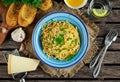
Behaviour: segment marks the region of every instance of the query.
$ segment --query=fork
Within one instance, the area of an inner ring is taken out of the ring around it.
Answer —
[[[110,31],[107,35],[105,39],[105,43],[104,41],[105,44],[101,51],[100,52],[90,63],[89,67],[91,68],[95,67],[93,73],[94,78],[96,78],[98,75],[100,71],[101,65],[104,58],[106,52],[108,48],[111,44],[111,43],[117,39],[118,33],[117,31],[112,29],[111,31],[110,29]]]

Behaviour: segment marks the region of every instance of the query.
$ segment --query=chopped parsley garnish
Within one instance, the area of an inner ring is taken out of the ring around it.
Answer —
[[[67,61],[74,57],[76,53],[74,54],[72,54],[65,59]]]
[[[67,41],[71,40],[73,38],[68,37],[70,38],[67,38]]]
[[[70,46],[74,45],[72,44],[77,44],[78,42],[77,38],[76,40],[75,38],[73,41],[72,39]]]
[[[59,34],[59,36],[55,38],[56,45],[62,45],[64,42],[64,34]]]
[[[79,40],[75,39],[74,42],[76,44],[79,42],[77,41]]]
[[[54,40],[52,40],[52,44],[54,44]]]
[[[46,38],[41,38],[44,40],[46,40]]]
[[[48,48],[50,45],[50,43],[48,43]]]
[[[63,50],[68,50],[68,48],[63,48]]]
[[[61,27],[60,30],[62,31],[64,31],[68,28],[65,28]]]

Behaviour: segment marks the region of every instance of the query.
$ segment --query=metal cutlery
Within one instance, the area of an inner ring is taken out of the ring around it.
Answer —
[[[105,43],[104,41],[105,45],[104,46],[98,55],[94,58],[93,59],[90,63],[89,67],[91,68],[95,67],[93,73],[94,78],[96,78],[98,75],[100,71],[101,65],[104,58],[106,52],[108,48],[111,44],[111,43],[117,39],[118,33],[117,31],[112,29],[111,31],[110,29],[110,31],[107,35],[105,39]]]
[[[27,72],[23,72],[25,73],[18,73],[12,74],[12,78],[16,80],[19,80],[19,82],[25,82],[25,79],[23,79],[27,76]]]

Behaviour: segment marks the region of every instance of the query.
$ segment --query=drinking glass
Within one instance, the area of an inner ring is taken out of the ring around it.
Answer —
[[[110,12],[112,8],[111,7],[110,1],[108,0],[91,0],[90,4],[88,8],[88,12],[87,10],[88,14],[88,15],[92,16],[90,17],[101,18],[96,16],[93,14],[92,8],[93,9],[100,9],[107,10],[107,12],[105,16],[102,16],[105,17],[108,15],[109,15]]]

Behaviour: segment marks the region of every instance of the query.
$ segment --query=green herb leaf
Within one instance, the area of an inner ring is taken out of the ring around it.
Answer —
[[[76,38],[74,41],[76,45],[78,41],[78,40]]]
[[[61,32],[62,31],[66,31],[64,30],[68,28],[66,28],[60,27]]]
[[[55,37],[55,41],[57,44],[58,46],[60,44],[61,46],[64,42],[64,34],[59,34],[59,35],[56,39]]]
[[[70,38],[67,38],[67,41],[71,40],[73,38],[68,37]]]
[[[77,38],[76,40],[75,38],[73,41],[72,39],[70,46],[74,45],[72,44],[77,44],[78,42]]]
[[[13,3],[15,3],[19,5],[20,4],[27,4],[34,7],[35,8],[40,8],[40,6],[43,1],[44,0],[2,0],[2,2],[3,2],[5,6],[7,6]]]
[[[50,45],[50,43],[48,43],[48,48]]]
[[[68,48],[63,48],[63,50],[68,50]]]
[[[52,40],[52,44],[54,44],[54,40]]]
[[[74,54],[72,54],[65,59],[66,60],[68,61],[69,60],[74,57],[76,53]]]

